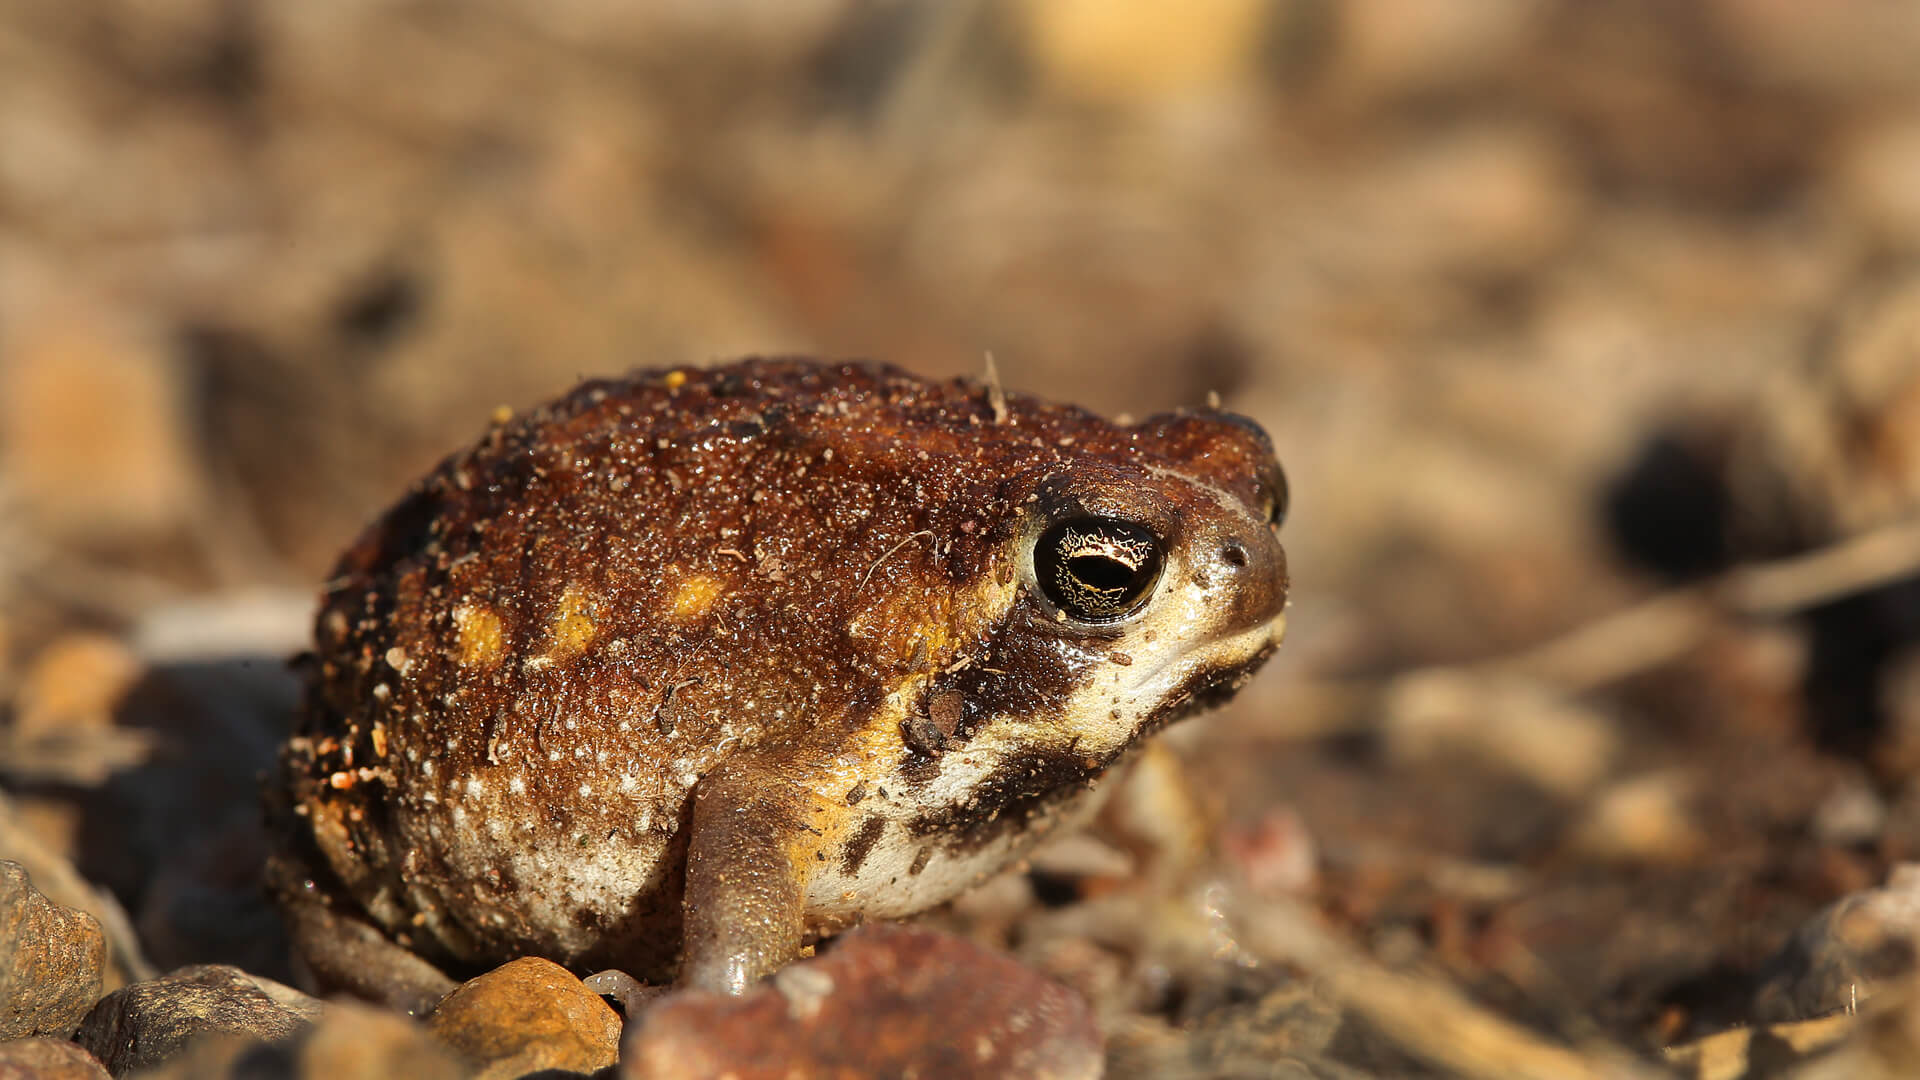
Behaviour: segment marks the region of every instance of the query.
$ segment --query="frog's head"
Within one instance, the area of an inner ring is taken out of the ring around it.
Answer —
[[[954,679],[970,727],[993,721],[1017,723],[1027,739],[1055,744],[1081,761],[1105,762],[1167,722],[1227,697],[1247,680],[1276,647],[1284,631],[1289,576],[1277,529],[1286,511],[1287,485],[1266,433],[1250,419],[1209,409],[1155,417],[1133,426],[1081,433],[1067,453],[1028,474],[1029,489],[1011,501],[1020,508],[1001,533],[1014,572],[985,661]]]

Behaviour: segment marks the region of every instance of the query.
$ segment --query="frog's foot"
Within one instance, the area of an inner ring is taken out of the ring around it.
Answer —
[[[1164,893],[1178,891],[1204,870],[1214,846],[1215,817],[1195,787],[1178,755],[1159,741],[1147,742],[1127,763],[1115,782],[1104,789],[1110,794],[1100,808],[1094,829],[1135,855],[1144,880]]]
[[[290,897],[281,906],[297,959],[303,963],[307,980],[320,994],[343,993],[419,1016],[430,1010],[458,984],[437,967],[394,942],[371,923],[349,911],[339,910],[318,895]]]

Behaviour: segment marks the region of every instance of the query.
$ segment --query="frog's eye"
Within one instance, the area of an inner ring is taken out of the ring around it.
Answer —
[[[1290,495],[1288,483],[1284,470],[1275,462],[1262,478],[1263,485],[1267,490],[1269,504],[1267,517],[1269,525],[1277,529],[1284,521],[1288,513]]]
[[[1059,522],[1043,532],[1034,551],[1036,577],[1045,596],[1068,615],[1085,622],[1106,622],[1121,618],[1138,609],[1153,589],[1162,569],[1163,555],[1159,538],[1143,527],[1111,518],[1083,517]]]

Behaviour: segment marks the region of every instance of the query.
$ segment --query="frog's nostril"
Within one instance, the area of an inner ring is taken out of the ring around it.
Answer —
[[[1227,543],[1222,550],[1222,558],[1228,565],[1237,568],[1245,568],[1249,562],[1249,555],[1247,549],[1237,541]]]

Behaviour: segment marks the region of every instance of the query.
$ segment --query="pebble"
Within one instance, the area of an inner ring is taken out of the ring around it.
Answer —
[[[1263,0],[1142,0],[1119,5],[1096,0],[1020,0],[1007,7],[1015,33],[1043,83],[1073,98],[1101,103],[1143,106],[1232,86],[1248,76],[1259,54],[1263,23],[1270,15]]]
[[[1368,1075],[1331,1059],[1335,1035],[1345,1035],[1344,1053],[1382,1054],[1379,1048],[1359,1045],[1354,1037],[1361,1025],[1347,1018],[1323,990],[1301,980],[1267,992],[1254,999],[1215,1009],[1194,1021],[1177,1027],[1145,1018],[1134,1018],[1114,1033],[1111,1069],[1116,1076],[1290,1076],[1353,1080]]]
[[[196,1080],[215,1077],[231,1080],[385,1080],[394,1076],[414,1080],[464,1080],[472,1073],[456,1055],[419,1024],[393,1011],[348,1001],[329,1003],[316,1023],[279,1042],[265,1043],[236,1035],[197,1040],[160,1070],[142,1073],[142,1080]]]
[[[77,290],[67,295],[46,295],[16,314],[3,337],[9,361],[0,371],[0,440],[23,505],[34,519],[59,534],[148,538],[165,536],[184,525],[200,502],[184,387],[160,336],[111,299]]]
[[[297,1043],[304,1076],[349,1080],[402,1077],[412,1080],[451,1080],[468,1075],[461,1061],[418,1023],[390,1010],[348,1002],[330,1004],[320,1022]]]
[[[1686,776],[1671,772],[1656,772],[1622,779],[1601,790],[1572,825],[1568,839],[1573,849],[1591,858],[1606,861],[1678,864],[1698,859],[1711,844],[1689,804],[1694,797],[1693,784]]]
[[[1896,980],[1914,971],[1916,942],[1920,942],[1920,863],[1904,863],[1893,868],[1884,886],[1849,894],[1820,911],[1800,927],[1783,947],[1763,965],[1753,1003],[1753,1016],[1764,1024],[1792,1021],[1855,1008],[1881,984]]]
[[[1490,763],[1564,798],[1591,791],[1603,778],[1619,753],[1619,735],[1606,717],[1546,685],[1524,679],[1435,667],[1395,677],[1384,700],[1383,738],[1390,758],[1404,764],[1452,758]]]
[[[226,965],[200,965],[181,968],[153,980],[132,984],[104,997],[86,1015],[73,1039],[100,1059],[114,1076],[162,1065],[186,1049],[191,1041],[208,1036],[224,1035],[268,1042],[284,1039],[303,1029],[319,1015],[319,1002],[299,992]]]
[[[1783,83],[1838,97],[1882,91],[1912,91],[1920,77],[1911,60],[1920,45],[1920,10],[1909,4],[1869,0],[1832,0],[1818,4],[1784,3],[1777,0],[1715,0],[1698,6],[1704,25],[1716,28],[1749,71],[1762,73],[1776,85]]]
[[[71,735],[75,729],[98,730],[114,726],[113,712],[126,692],[133,687],[145,670],[139,658],[119,639],[95,632],[75,632],[56,639],[36,655],[24,673],[15,706],[14,726],[21,735]]]
[[[106,1080],[110,1074],[88,1052],[71,1042],[61,1039],[39,1037],[0,1042],[0,1080]]]
[[[559,965],[544,959],[529,957],[510,962],[457,987],[426,1018],[427,1029],[472,1064],[482,1080],[501,1080],[547,1070],[589,1073],[614,1064],[619,1052],[621,1019],[599,996]]]
[[[1006,957],[948,933],[877,923],[848,932],[820,957],[787,967],[750,993],[736,998],[700,991],[676,992],[648,1011],[628,1035],[621,1059],[622,1080],[670,1080],[727,1075],[744,1080],[826,1075],[847,1080],[913,1075],[923,1080],[985,1076],[1068,1078],[1100,1076],[1103,1046],[1089,1007],[1077,994]]]
[[[1863,781],[1840,786],[1819,803],[1809,823],[1810,832],[1821,843],[1832,846],[1866,845],[1879,837],[1889,818],[1889,809],[1885,800]]]
[[[1530,0],[1464,0],[1438,5],[1389,0],[1351,0],[1327,9],[1333,24],[1324,77],[1339,95],[1364,102],[1390,101],[1487,82],[1526,49],[1536,47],[1550,9]]]
[[[1920,248],[1920,117],[1900,116],[1859,125],[1843,136],[1834,155],[1836,187],[1880,241],[1908,253]]]
[[[91,915],[55,904],[35,889],[23,867],[14,861],[0,861],[0,1040],[46,1035],[67,1037],[102,993],[106,946],[101,926]]]
[[[1318,881],[1320,853],[1315,837],[1300,812],[1292,806],[1280,806],[1269,809],[1249,825],[1229,829],[1220,837],[1219,848],[1247,886],[1260,896],[1302,895],[1308,893]]]

